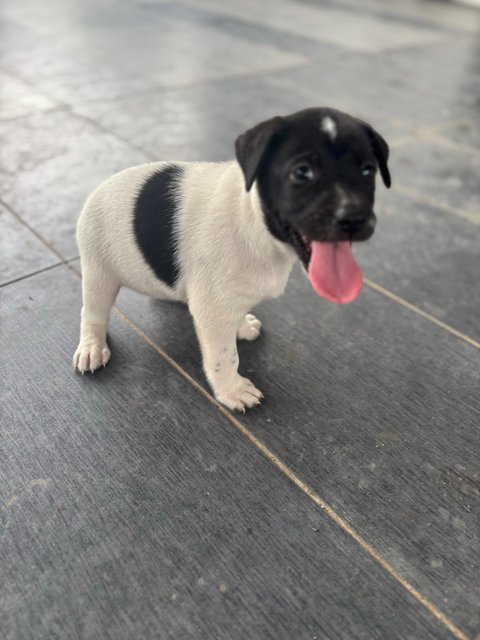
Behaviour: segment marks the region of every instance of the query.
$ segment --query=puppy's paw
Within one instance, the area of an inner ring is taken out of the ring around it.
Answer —
[[[227,387],[217,388],[215,395],[218,401],[230,408],[240,411],[244,413],[246,409],[260,404],[261,400],[264,396],[253,384],[249,379],[239,376],[237,376],[232,384]]]
[[[261,325],[261,321],[256,318],[253,314],[246,314],[238,330],[237,334],[237,338],[251,341],[255,340],[260,334]]]
[[[81,341],[73,357],[73,367],[79,370],[83,375],[87,370],[92,373],[101,366],[105,366],[110,358],[110,351],[106,343],[107,342],[94,342],[82,343]]]

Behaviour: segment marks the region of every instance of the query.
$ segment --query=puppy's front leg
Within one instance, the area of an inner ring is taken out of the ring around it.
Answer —
[[[245,408],[258,405],[263,395],[253,384],[250,380],[239,375],[238,370],[239,360],[236,341],[238,329],[245,315],[241,314],[222,313],[210,303],[189,305],[193,318],[202,353],[204,371],[218,401],[230,408],[245,412]]]

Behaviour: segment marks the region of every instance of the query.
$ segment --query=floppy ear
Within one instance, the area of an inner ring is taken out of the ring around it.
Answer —
[[[388,162],[389,152],[389,146],[383,137],[367,123],[363,123],[371,143],[376,159],[377,159],[381,175],[384,183],[387,188],[390,188],[391,184],[391,178],[387,162]]]
[[[275,136],[283,129],[286,124],[284,118],[277,116],[249,129],[238,137],[235,142],[236,157],[244,174],[247,193],[251,188],[256,177],[261,163],[265,156],[267,151]]]

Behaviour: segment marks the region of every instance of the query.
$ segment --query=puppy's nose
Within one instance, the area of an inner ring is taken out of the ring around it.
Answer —
[[[367,222],[369,218],[369,214],[363,211],[359,210],[347,210],[344,215],[341,219],[337,221],[337,225],[346,233],[353,234],[363,228]]]

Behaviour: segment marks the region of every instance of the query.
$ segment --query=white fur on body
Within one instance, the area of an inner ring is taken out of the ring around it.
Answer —
[[[106,364],[111,356],[105,340],[110,311],[120,287],[124,286],[156,298],[186,302],[193,317],[202,353],[204,371],[217,399],[230,408],[241,410],[259,403],[262,394],[249,380],[239,375],[236,338],[254,340],[260,334],[260,322],[248,311],[262,300],[282,295],[297,254],[289,246],[276,240],[267,229],[256,189],[246,193],[243,174],[236,161],[223,163],[174,163],[183,167],[183,175],[175,192],[177,200],[177,259],[180,269],[180,276],[174,288],[170,288],[157,277],[145,260],[136,242],[133,221],[136,199],[146,180],[168,163],[150,163],[122,171],[101,184],[86,202],[78,223],[77,238],[81,257],[83,284],[83,301],[80,342],[74,357],[74,364],[82,373]]]

